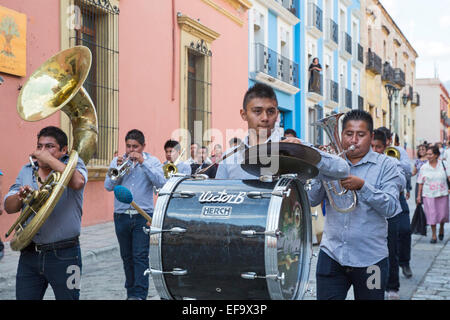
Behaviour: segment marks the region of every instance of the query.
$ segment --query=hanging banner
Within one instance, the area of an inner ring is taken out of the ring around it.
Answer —
[[[4,7],[0,6],[0,72],[21,76],[26,76],[26,31],[27,19],[26,15]]]

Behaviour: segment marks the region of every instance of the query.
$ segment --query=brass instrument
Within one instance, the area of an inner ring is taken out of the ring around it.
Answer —
[[[322,181],[329,200],[332,207],[337,211],[343,213],[351,212],[356,208],[357,200],[357,196],[356,191],[352,190],[350,195],[347,194],[347,190],[343,188],[340,182],[338,182],[341,191],[338,191],[336,187],[333,183],[335,181]],[[343,149],[339,133],[338,131],[339,119],[344,113],[340,113],[319,120],[313,124],[324,129],[330,140],[330,144],[333,149],[338,156],[342,156],[346,153],[355,149],[355,146],[351,145],[347,151]],[[342,197],[346,196],[351,197],[352,203],[346,208],[341,208],[337,206],[335,201],[333,198],[333,194],[337,197]]]
[[[122,177],[129,172],[129,170],[135,167],[135,163],[130,159],[126,159],[118,168],[110,168],[108,169],[107,174],[113,182],[114,181],[115,181]]]
[[[183,150],[181,153],[174,162],[169,162],[163,166],[163,170],[165,178],[168,179],[173,175],[177,173],[178,171],[177,166],[181,158],[185,151],[185,149],[183,149]]]
[[[16,221],[5,236],[9,236],[15,229],[14,236],[10,243],[11,248],[16,251],[23,249],[28,245],[50,215],[68,184],[74,172],[79,157],[87,164],[96,150],[98,133],[97,114],[93,103],[87,92],[82,86],[88,75],[91,66],[92,58],[90,50],[84,46],[77,46],[58,53],[42,64],[30,77],[21,90],[17,103],[17,111],[22,119],[28,121],[38,121],[46,118],[60,110],[66,113],[71,120],[71,124],[73,128],[73,147],[64,172],[54,172],[43,182],[39,180],[42,185],[38,190],[33,190],[23,202],[24,208]]]
[[[384,152],[385,155],[396,158],[398,160],[400,160],[400,152],[394,147],[387,147]]]

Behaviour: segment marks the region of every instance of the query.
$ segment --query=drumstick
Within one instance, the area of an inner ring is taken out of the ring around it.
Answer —
[[[123,203],[131,204],[138,212],[140,214],[151,224],[152,222],[152,218],[143,210],[133,201],[133,197],[131,191],[125,187],[120,185],[114,187],[114,193],[117,200]]]
[[[231,152],[227,154],[219,160],[211,164],[207,167],[200,170],[195,173],[196,174],[202,174],[212,167],[214,165],[224,160],[228,157],[232,155],[237,152],[237,151],[242,150],[243,147],[245,147],[245,144],[241,143],[243,144],[240,145],[232,151]]]

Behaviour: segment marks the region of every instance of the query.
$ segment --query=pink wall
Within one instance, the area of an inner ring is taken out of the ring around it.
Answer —
[[[2,154],[0,162],[0,167],[4,173],[2,191],[3,196],[7,193],[8,189],[14,182],[22,166],[27,163],[29,154],[35,150],[36,144],[36,135],[41,128],[50,125],[60,126],[60,115],[54,115],[44,120],[35,123],[23,121],[17,114],[16,105],[19,92],[18,88],[25,83],[29,76],[48,58],[60,50],[59,7],[59,0],[36,1],[22,0],[0,0],[0,5],[27,15],[27,77],[19,77],[0,72],[5,81],[0,87],[0,148]],[[8,215],[4,213],[0,218],[0,235],[3,240],[3,235],[19,215]]]
[[[163,145],[173,131],[179,127],[179,80],[180,30],[175,18],[176,39],[175,56],[175,99],[172,101],[172,1],[120,0],[119,31],[119,154],[124,152],[124,138],[127,131],[133,128],[143,130],[147,140],[146,150],[163,161]],[[60,50],[59,0],[0,0],[0,5],[26,14],[28,18],[27,35],[27,77],[21,78],[0,73],[5,80],[4,84],[0,86],[0,128],[2,136],[0,148],[4,150],[0,167],[4,173],[2,193],[5,194],[35,147],[37,132],[43,127],[49,125],[61,126],[59,113],[36,123],[22,121],[16,113],[16,103],[19,92],[17,88],[27,80],[29,75],[48,58]],[[212,61],[212,127],[221,130],[225,138],[225,129],[245,129],[246,127],[239,115],[243,96],[248,87],[248,21],[241,27],[200,0],[175,0],[175,13],[180,12],[194,19],[199,19],[202,24],[220,33],[220,37],[214,41],[210,48],[213,52]],[[90,181],[85,189],[82,225],[89,225],[112,220],[113,204],[113,194],[105,191],[102,181]],[[5,214],[0,217],[0,235],[4,233],[17,217],[17,214],[10,216]],[[234,9],[224,0],[215,0],[223,7],[231,11]]]

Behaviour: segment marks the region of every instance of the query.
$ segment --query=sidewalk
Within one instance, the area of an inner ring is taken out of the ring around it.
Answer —
[[[114,228],[114,222],[108,222],[86,227],[82,227],[80,237],[80,244],[82,255],[82,261],[83,265],[94,263],[106,256],[119,251],[118,243]],[[9,242],[5,242],[5,254],[2,260],[0,260],[0,289],[5,286],[9,286],[15,283],[15,278],[20,252],[12,251],[9,245]]]

